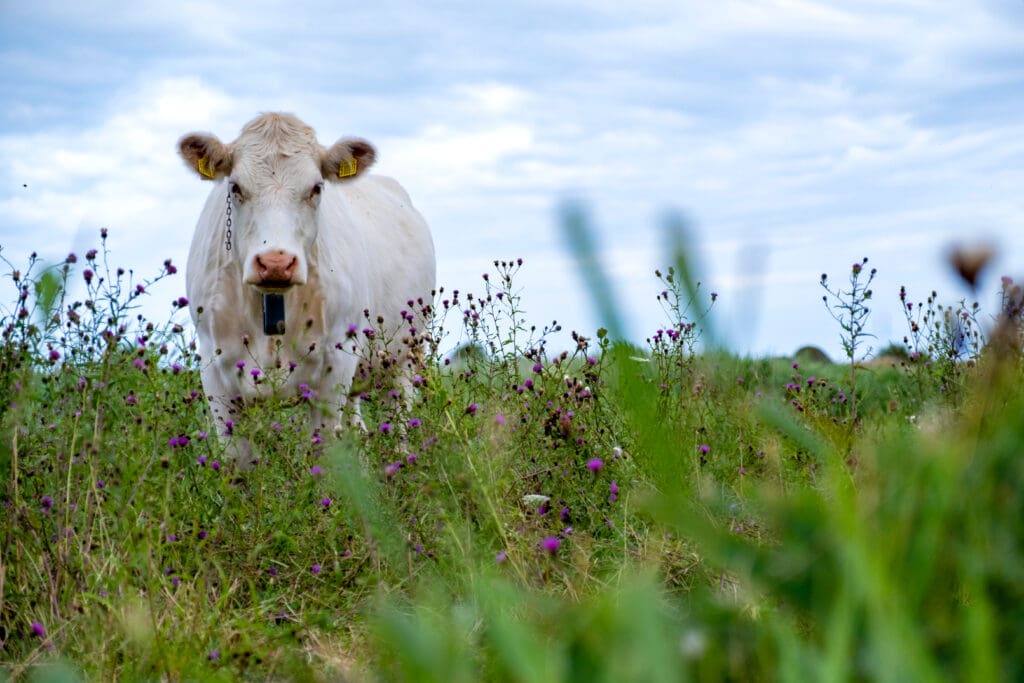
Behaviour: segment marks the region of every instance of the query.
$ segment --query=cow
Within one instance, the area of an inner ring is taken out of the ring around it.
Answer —
[[[326,431],[340,430],[346,421],[362,425],[358,402],[348,398],[360,361],[377,356],[404,370],[396,379],[407,402],[411,397],[410,369],[423,342],[435,283],[435,253],[429,227],[396,180],[367,173],[376,160],[375,146],[360,138],[342,138],[329,148],[320,146],[313,129],[291,114],[266,113],[246,124],[235,141],[226,145],[209,133],[190,133],[179,139],[178,151],[188,167],[213,186],[195,228],[187,264],[186,287],[191,316],[197,332],[203,389],[229,454],[244,470],[255,462],[251,444],[232,435],[244,417],[244,405],[278,391],[311,399],[313,428]]]

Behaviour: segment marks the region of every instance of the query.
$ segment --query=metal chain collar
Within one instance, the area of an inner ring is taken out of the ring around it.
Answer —
[[[231,237],[232,239],[232,220],[231,185],[230,181],[227,185],[226,208],[226,234],[225,239],[226,251],[231,251],[232,247]]]

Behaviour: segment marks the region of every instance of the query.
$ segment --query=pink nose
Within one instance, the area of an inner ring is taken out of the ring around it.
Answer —
[[[281,251],[261,254],[255,257],[255,270],[261,284],[269,284],[286,285],[291,283],[298,264],[297,257]]]

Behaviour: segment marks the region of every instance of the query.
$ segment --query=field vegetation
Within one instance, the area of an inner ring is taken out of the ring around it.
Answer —
[[[431,351],[416,372],[416,401],[406,407],[385,377],[369,376],[360,383],[366,429],[337,436],[310,432],[306,404],[320,400],[311,390],[253,405],[239,428],[257,446],[259,464],[236,472],[205,406],[184,299],[174,299],[163,322],[140,318],[137,305],[159,279],[183,277],[169,261],[148,278],[112,266],[105,237],[99,247],[52,267],[7,264],[0,353],[0,679],[54,680],[509,681],[1024,681],[1024,427],[1021,288],[1004,277],[1002,309],[983,313],[976,304],[942,305],[937,293],[871,292],[873,272],[865,258],[820,283],[848,356],[841,361],[739,357],[714,346],[713,294],[694,282],[681,249],[651,281],[666,321],[639,346],[626,343],[587,244],[576,243],[610,328],[573,334],[568,350],[547,341],[559,325],[534,326],[521,308],[517,259],[495,261],[475,292],[440,291],[435,299]],[[880,296],[899,297],[907,315],[907,336],[869,362],[870,306]],[[83,283],[86,295],[71,299],[71,282]]]

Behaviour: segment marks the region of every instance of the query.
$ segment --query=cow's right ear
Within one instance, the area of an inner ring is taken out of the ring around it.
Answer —
[[[230,148],[222,143],[218,138],[210,134],[198,133],[191,133],[181,138],[178,144],[179,152],[185,163],[204,179],[213,180],[226,176],[231,173],[232,161]]]

